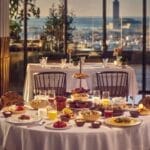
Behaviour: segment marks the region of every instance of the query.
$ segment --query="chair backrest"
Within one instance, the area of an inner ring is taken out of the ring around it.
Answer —
[[[23,105],[24,103],[23,97],[20,95],[15,91],[9,91],[5,93],[1,96],[1,99],[2,107],[4,107],[16,104],[17,105]]]
[[[110,97],[128,97],[128,73],[123,71],[103,71],[105,72],[100,72],[96,73],[97,83],[97,87],[100,92],[101,96],[103,91],[109,91],[110,95]]]
[[[55,92],[56,96],[61,95],[65,96],[66,94],[66,73],[62,72],[61,72],[55,71],[57,72],[43,72],[35,73],[33,74],[34,78],[34,93],[35,95],[40,94],[41,91],[48,92],[50,90],[55,90]]]

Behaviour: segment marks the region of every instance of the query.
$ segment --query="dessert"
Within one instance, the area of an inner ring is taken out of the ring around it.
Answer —
[[[90,122],[98,120],[100,118],[101,112],[100,112],[93,110],[85,110],[81,111],[81,114],[83,118],[84,119],[88,122]]]
[[[89,90],[88,89],[84,89],[82,86],[81,88],[77,88],[73,90],[72,89],[72,93],[71,96],[72,100],[79,100],[84,101],[88,100],[89,96],[88,94]]]
[[[18,119],[23,120],[30,120],[30,116],[24,114],[20,116],[19,115]]]
[[[16,106],[16,111],[23,111],[25,109],[24,106]]]
[[[68,115],[70,118],[74,116],[72,115],[74,115],[72,110],[69,108],[64,108],[62,111],[62,112],[64,115]]]
[[[102,123],[99,121],[95,121],[91,123],[91,127],[94,128],[99,128]]]
[[[16,92],[14,91],[9,91],[5,93],[3,93],[5,94],[1,96],[1,97],[2,106],[4,107],[12,105],[23,105],[24,102],[23,97]]]
[[[139,114],[142,115],[149,115],[150,113],[150,109],[149,109],[142,104],[139,104],[138,109]]]
[[[55,123],[54,121],[53,127],[56,128],[63,128],[67,127],[67,123],[63,121],[56,121]]]
[[[131,121],[132,120],[128,117],[117,117],[117,119],[116,117],[114,121],[117,123],[130,123]]]
[[[150,109],[150,96],[146,96],[148,97],[144,97],[139,103],[139,104],[143,104],[144,107],[148,109]]]
[[[87,101],[76,100],[74,101],[70,101],[68,102],[70,107],[71,108],[75,109],[78,108],[76,109],[80,108],[78,109],[83,108],[91,108],[93,104],[92,103],[91,101]]]
[[[135,118],[139,116],[139,111],[137,110],[131,110],[129,111],[132,118],[133,116]]]
[[[72,77],[79,79],[84,79],[90,76],[86,75],[88,74],[82,73],[76,73],[72,75],[74,76]]]
[[[5,118],[10,117],[12,114],[12,112],[10,111],[4,111],[2,112]]]
[[[60,115],[60,117],[61,121],[68,122],[70,120],[70,116],[67,114],[64,114]]]
[[[9,111],[13,113],[13,114],[24,113],[25,111],[25,107],[22,105],[18,106],[20,105],[16,106],[18,105],[13,105],[9,106],[3,108],[4,113],[5,111]]]
[[[45,107],[49,104],[47,100],[38,100],[34,99],[36,100],[32,100],[31,99],[30,104],[33,109],[37,109]]]
[[[85,120],[83,119],[76,119],[75,122],[78,127],[80,127],[84,125],[85,124]]]

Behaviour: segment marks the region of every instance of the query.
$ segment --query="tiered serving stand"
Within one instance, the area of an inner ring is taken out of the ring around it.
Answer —
[[[80,58],[80,60],[79,73],[74,73],[73,77],[77,79],[79,79],[80,82],[79,86],[81,89],[82,85],[82,79],[85,79],[89,77],[88,75],[82,72],[82,62]]]

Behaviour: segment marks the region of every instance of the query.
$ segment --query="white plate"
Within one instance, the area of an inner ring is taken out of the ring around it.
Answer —
[[[37,116],[30,116],[30,119],[29,120],[25,119],[23,120],[19,119],[19,116],[21,115],[16,115],[11,117],[10,117],[6,119],[7,122],[18,125],[24,125],[36,123],[42,120],[41,119],[41,118]]]
[[[129,127],[141,124],[142,120],[138,119],[139,118],[128,117],[130,120],[130,122],[121,122],[119,123],[114,120],[118,118],[123,118],[119,116],[120,117],[115,117],[109,118],[105,120],[105,124],[107,125],[119,127]]]
[[[46,123],[45,128],[55,130],[64,130],[69,129],[73,126],[71,124],[67,124],[67,126],[62,128],[57,128],[53,127],[53,124],[55,123],[50,123],[48,124],[47,125]]]

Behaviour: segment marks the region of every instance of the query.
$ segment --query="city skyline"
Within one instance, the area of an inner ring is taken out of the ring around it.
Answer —
[[[102,16],[102,0],[81,0],[68,0],[68,12],[74,12],[75,16]],[[129,16],[142,16],[142,0],[136,0],[136,6],[135,4],[135,0],[134,1],[128,0],[120,0],[120,17]],[[53,3],[55,4],[59,3],[59,0],[37,0],[36,3],[39,8],[40,6],[41,12],[41,16],[48,16],[49,12],[49,9]],[[113,0],[107,0],[107,16],[112,17],[112,4]],[[148,1],[147,5],[147,9],[148,8],[150,8],[150,4]],[[150,10],[148,9],[147,10],[147,14],[150,15]],[[131,11],[132,10],[132,12],[130,11],[128,11],[130,7]],[[132,9],[133,7],[135,9]]]

